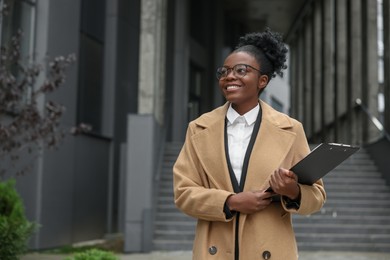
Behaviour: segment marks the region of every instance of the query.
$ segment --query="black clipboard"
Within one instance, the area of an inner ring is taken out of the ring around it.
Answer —
[[[322,143],[316,147],[305,157],[290,169],[292,171],[298,176],[298,182],[302,184],[311,185],[323,177],[360,149],[360,147],[345,144],[335,143]],[[280,196],[281,195],[277,194],[272,197],[272,202],[280,202]],[[272,192],[271,187],[266,190],[268,192]]]
[[[305,157],[290,169],[292,171],[298,176],[298,182],[302,184],[311,185],[323,177],[360,149],[360,147],[343,144],[335,143],[322,143],[316,147]]]

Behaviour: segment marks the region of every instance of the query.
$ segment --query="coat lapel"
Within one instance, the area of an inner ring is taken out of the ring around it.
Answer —
[[[205,128],[192,137],[193,144],[201,164],[207,175],[210,182],[210,188],[214,188],[221,189],[233,192],[233,188],[230,179],[224,149],[224,125],[226,112],[228,107],[228,103],[222,107],[213,112],[210,116],[196,122],[198,126],[203,128]]]
[[[289,151],[295,139],[296,134],[289,130],[292,126],[291,122],[283,115],[275,118],[272,110],[269,106],[262,102],[263,117],[260,129],[250,159],[248,168],[247,177],[244,188],[244,191],[264,189],[268,188],[268,183],[270,175],[281,166],[282,162]]]

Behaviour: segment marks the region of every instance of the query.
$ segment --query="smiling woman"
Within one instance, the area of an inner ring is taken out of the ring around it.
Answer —
[[[259,69],[255,69],[255,67],[260,67],[259,64],[253,56],[246,52],[236,52],[228,56],[225,61],[222,71],[226,70],[224,74],[222,74],[219,80],[219,85],[227,101],[231,102],[233,107],[241,116],[253,108],[258,105],[258,97],[267,84],[268,82],[268,75],[262,75]],[[226,68],[237,68],[232,70]],[[229,74],[229,70],[234,72]]]
[[[321,180],[310,186],[298,184],[296,175],[288,169],[310,152],[301,123],[275,110],[258,98],[275,74],[281,74],[285,67],[287,49],[280,35],[268,29],[264,32],[248,34],[241,38],[237,47],[225,60],[223,66],[217,69],[216,76],[221,90],[227,101],[225,105],[201,116],[189,124],[185,143],[174,166],[174,183],[175,203],[183,212],[198,219],[198,223],[193,248],[193,260],[217,259],[224,260],[263,259],[298,259],[297,245],[291,223],[291,213],[312,214],[321,208],[325,200],[325,192]],[[279,200],[273,200],[274,195]]]
[[[217,78],[219,81],[219,85],[226,99],[232,103],[232,107],[241,115],[247,112],[258,104],[258,98],[271,79],[277,74],[283,75],[282,70],[288,67],[285,64],[286,60],[287,48],[281,40],[281,36],[267,29],[264,33],[254,33],[248,34],[241,38],[236,50],[227,57],[223,67],[217,69]],[[258,93],[255,96],[253,92]]]

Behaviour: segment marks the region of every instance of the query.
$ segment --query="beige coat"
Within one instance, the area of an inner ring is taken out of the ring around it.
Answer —
[[[228,170],[224,149],[224,122],[227,109],[229,104],[225,105],[203,115],[190,123],[187,132],[185,143],[174,166],[174,186],[175,202],[178,208],[187,214],[198,219],[196,230],[196,235],[193,247],[193,260],[234,260],[235,232],[236,219],[226,219],[223,208],[226,200],[229,195],[234,193]],[[264,210],[251,215],[241,214],[239,221],[239,244],[240,260],[249,260],[264,259],[263,254],[268,251],[272,260],[293,260],[298,258],[297,247],[291,221],[291,213],[304,214],[310,214],[319,210],[324,204],[326,196],[321,180],[311,186],[300,185],[301,193],[301,204],[299,210],[286,209],[283,202],[274,202]],[[282,167],[288,169],[309,153],[309,149],[302,125],[297,121],[273,109],[264,102],[260,102],[262,109],[262,120],[260,129],[250,158],[244,191],[267,189],[269,178],[275,169]]]

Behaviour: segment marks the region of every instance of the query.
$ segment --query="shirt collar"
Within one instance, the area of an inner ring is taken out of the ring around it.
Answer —
[[[259,110],[259,104],[256,104],[258,105],[243,115],[247,123],[247,125],[251,125],[255,123]],[[230,103],[226,116],[228,120],[229,125],[233,124],[238,117],[240,117],[240,114],[237,113],[232,106],[232,104]]]

